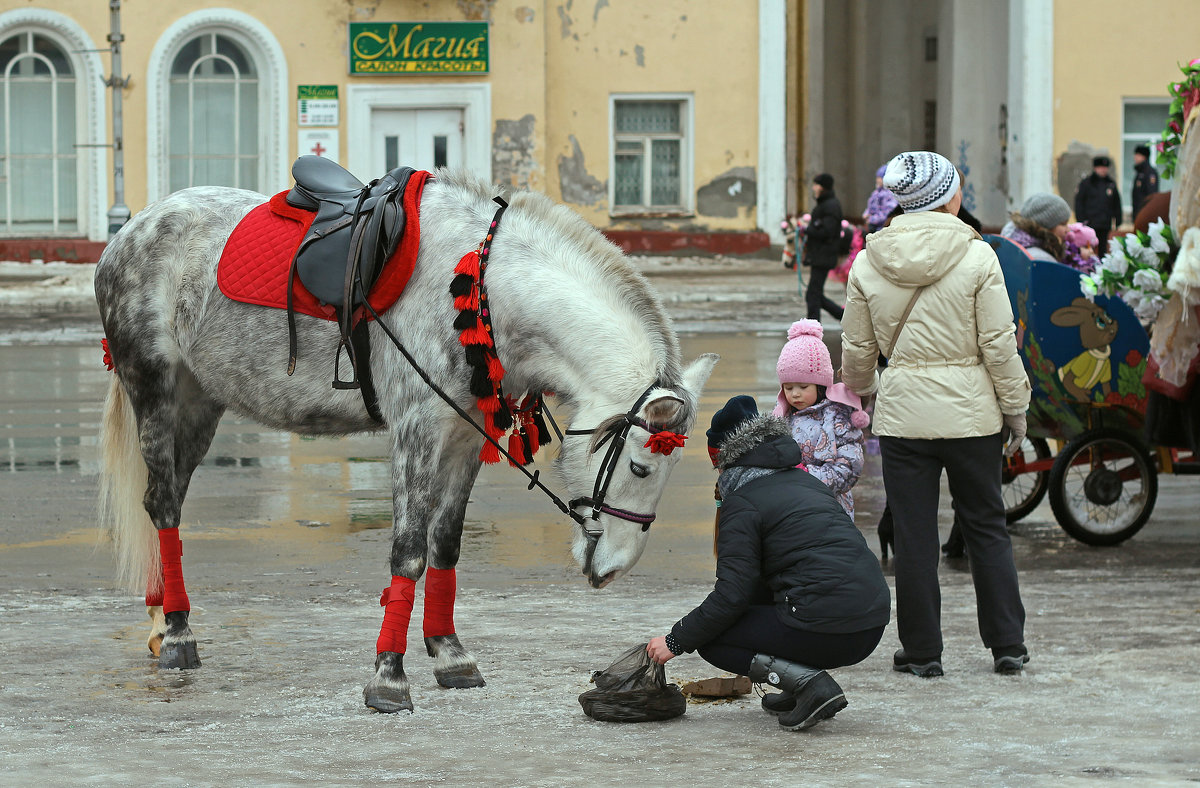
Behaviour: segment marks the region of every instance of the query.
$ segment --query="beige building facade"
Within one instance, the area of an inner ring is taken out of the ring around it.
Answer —
[[[853,0],[429,0],[265,0],[119,3],[121,31],[121,179],[114,178],[114,92],[103,84],[111,75],[110,4],[95,0],[10,1],[0,4],[0,258],[38,257],[22,239],[46,240],[70,258],[71,239],[107,240],[116,186],[131,212],[182,187],[207,184],[236,186],[270,194],[288,187],[294,157],[311,152],[332,157],[365,181],[396,165],[465,167],[504,187],[537,189],[568,205],[629,248],[749,251],[780,240],[779,220],[809,203],[808,184],[818,172],[832,172],[847,215],[861,213],[878,166],[901,150],[933,147],[967,173],[968,207],[994,227],[1031,192],[1056,189],[1069,198],[1095,152],[1108,152],[1127,203],[1133,145],[1157,137],[1176,65],[1200,53],[1190,34],[1200,27],[1200,5],[1192,0]]]

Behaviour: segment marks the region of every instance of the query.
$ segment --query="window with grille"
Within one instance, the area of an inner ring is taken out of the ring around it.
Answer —
[[[0,73],[3,79],[3,94],[0,98],[0,179],[0,216],[5,234],[78,233],[78,185],[79,179],[76,140],[76,90],[75,73],[67,53],[52,40],[35,32],[22,32],[0,41]]]
[[[168,134],[169,148],[169,190],[174,191],[192,186],[216,185],[259,190],[259,82],[253,61],[239,44],[230,37],[215,33],[204,33],[188,41],[175,56],[170,69]]]
[[[1156,145],[1166,124],[1170,109],[1170,102],[1162,100],[1126,99],[1124,103],[1120,178],[1114,171],[1113,176],[1117,181],[1124,209],[1131,210],[1134,178],[1134,148],[1138,145],[1147,145],[1150,149],[1149,162],[1157,168],[1158,151]],[[1159,191],[1171,191],[1174,182],[1160,177]]]
[[[688,210],[687,188],[688,182],[688,101],[679,99],[621,99],[613,101],[613,171],[612,208],[614,212],[642,212],[665,211],[676,212]]]

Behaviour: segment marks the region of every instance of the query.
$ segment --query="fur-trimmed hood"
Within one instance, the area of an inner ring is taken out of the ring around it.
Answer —
[[[716,469],[723,471],[735,465],[757,465],[761,467],[793,467],[801,461],[799,448],[791,438],[787,421],[768,414],[763,414],[746,421],[735,429],[721,446],[717,458]],[[773,444],[779,438],[784,438],[794,451],[795,458],[780,456],[788,452],[776,450]],[[760,447],[772,450],[766,453],[756,450]]]

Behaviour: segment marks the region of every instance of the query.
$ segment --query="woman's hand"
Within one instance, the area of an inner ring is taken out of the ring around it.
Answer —
[[[654,662],[658,664],[664,664],[676,655],[667,647],[665,635],[650,640],[647,647],[647,653]]]

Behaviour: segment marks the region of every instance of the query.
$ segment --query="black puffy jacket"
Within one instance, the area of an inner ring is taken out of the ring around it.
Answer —
[[[764,585],[770,590],[782,622],[795,628],[824,633],[852,633],[886,625],[890,617],[890,593],[877,559],[870,551],[863,536],[827,487],[813,476],[793,466],[802,461],[799,448],[789,435],[774,435],[733,460],[731,465],[783,469],[776,473],[748,482],[722,500],[717,546],[717,579],[714,589],[700,605],[675,624],[671,634],[686,652],[704,645],[740,619]],[[765,416],[755,422],[783,422]]]
[[[805,232],[805,242],[803,263],[821,269],[832,269],[836,267],[839,255],[838,249],[841,235],[843,215],[840,203],[832,190],[826,190],[820,195],[810,214],[810,222]]]
[[[1120,197],[1116,184],[1109,176],[1102,177],[1094,172],[1080,181],[1075,198],[1075,207],[1076,219],[1087,224],[1094,229],[1107,232],[1112,229],[1114,221],[1119,224],[1122,218],[1122,211]],[[1105,254],[1107,250],[1098,250],[1100,254]]]

